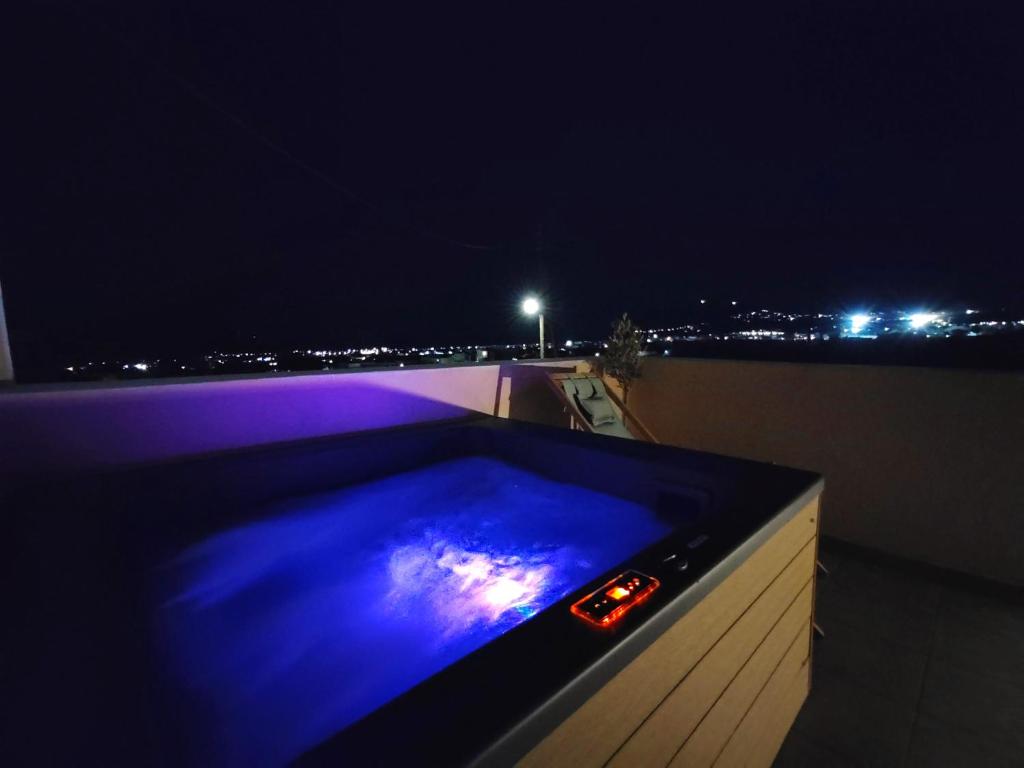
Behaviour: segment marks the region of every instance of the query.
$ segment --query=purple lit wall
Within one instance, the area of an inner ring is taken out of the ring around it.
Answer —
[[[16,388],[0,392],[0,480],[65,471],[152,461],[228,449],[458,417],[474,412],[496,414],[502,387],[512,387],[512,418],[519,411],[526,420],[552,422],[560,414],[537,409],[531,401],[548,397],[543,384],[546,368],[530,365],[498,364],[309,375],[284,375],[230,380],[164,381],[131,385]]]
[[[500,366],[465,367],[269,377],[247,379],[29,391],[14,390],[0,394],[0,477],[37,475],[45,472],[133,463],[240,447],[457,417],[473,411],[494,413]]]

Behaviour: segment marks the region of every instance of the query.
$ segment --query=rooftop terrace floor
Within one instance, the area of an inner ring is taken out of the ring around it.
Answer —
[[[1024,766],[1024,590],[969,581],[949,573],[823,540],[819,557],[831,574],[818,579],[817,620],[827,635],[815,641],[812,690],[776,760],[775,766]]]

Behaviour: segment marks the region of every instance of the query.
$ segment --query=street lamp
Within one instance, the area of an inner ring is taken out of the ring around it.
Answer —
[[[527,297],[522,303],[522,310],[527,316],[538,315],[539,321],[539,325],[540,359],[544,359],[545,354],[544,343],[544,318],[540,301],[534,297]]]

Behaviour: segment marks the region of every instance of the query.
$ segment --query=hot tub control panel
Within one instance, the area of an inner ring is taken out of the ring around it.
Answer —
[[[621,574],[571,606],[571,612],[585,621],[600,627],[610,627],[620,620],[634,607],[648,598],[661,584],[656,578],[631,570]]]

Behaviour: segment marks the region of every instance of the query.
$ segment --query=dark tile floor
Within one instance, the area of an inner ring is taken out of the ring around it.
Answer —
[[[1024,592],[970,580],[834,542],[822,542],[820,558],[832,575],[818,575],[817,618],[827,637],[816,639],[812,690],[776,760],[778,766],[1024,766]]]

